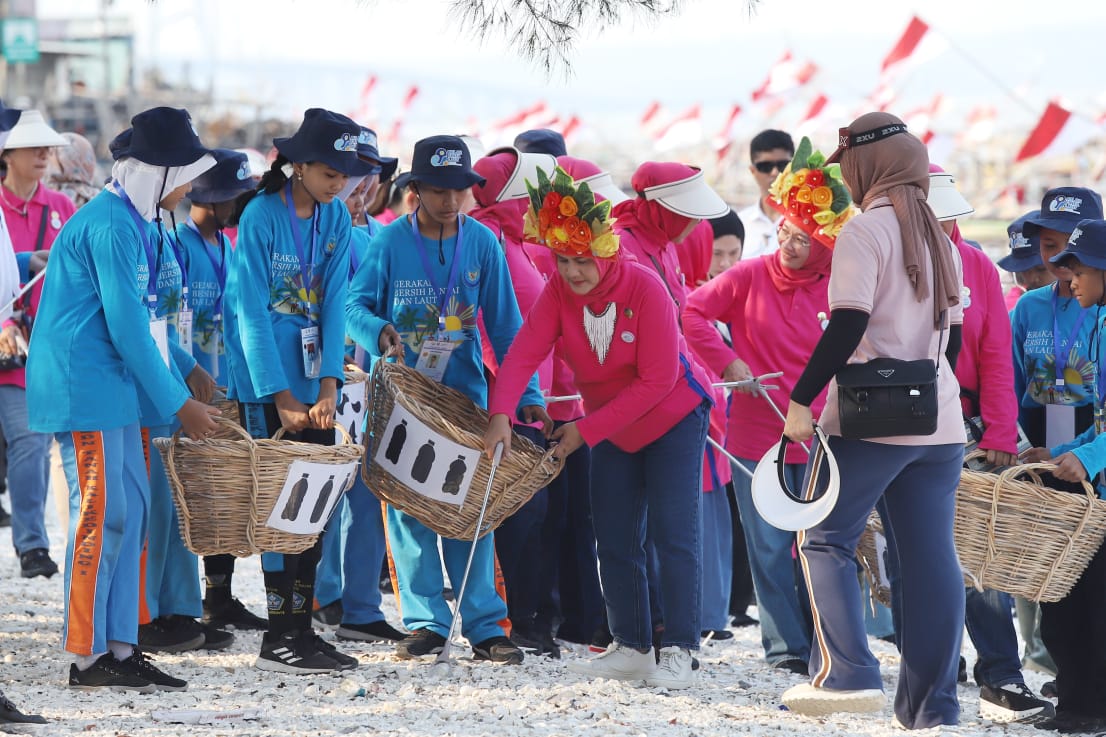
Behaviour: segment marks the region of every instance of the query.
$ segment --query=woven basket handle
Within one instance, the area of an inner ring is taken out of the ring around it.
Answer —
[[[352,439],[347,430],[340,424],[332,422],[331,428],[339,430],[343,438],[343,445],[349,445],[353,444]],[[281,426],[272,437],[273,440],[280,440],[286,433],[285,427]]]
[[[1051,473],[1057,469],[1057,465],[1049,463],[1029,463],[1011,467],[1001,473],[999,478],[1003,480],[1011,480],[1024,473],[1033,476],[1039,482],[1035,472],[1039,471]],[[1092,500],[1097,499],[1097,495],[1092,485],[1085,479],[1081,481],[1085,494]]]

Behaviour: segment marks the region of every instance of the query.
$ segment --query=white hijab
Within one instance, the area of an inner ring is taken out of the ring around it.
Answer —
[[[112,180],[120,184],[140,215],[150,223],[157,218],[160,200],[176,188],[191,181],[214,166],[216,162],[212,156],[206,154],[194,163],[179,167],[169,167],[147,164],[131,157],[124,158],[115,162],[112,168]],[[118,194],[113,185],[107,187]]]

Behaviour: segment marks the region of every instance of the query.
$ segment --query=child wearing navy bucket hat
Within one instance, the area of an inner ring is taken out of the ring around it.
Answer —
[[[1039,210],[1033,210],[1023,215],[1008,225],[1007,230],[1010,252],[996,263],[1002,269],[1013,274],[1015,283],[1005,295],[1007,311],[1011,312],[1018,299],[1027,292],[1051,284],[1055,279],[1041,260],[1039,237],[1035,229],[1031,229],[1030,234],[1026,235],[1024,226],[1029,219],[1038,215]]]
[[[1106,606],[1106,545],[1101,545],[1067,597],[1059,602],[1041,603],[1041,636],[1057,667],[1056,683],[1058,698],[1055,718],[1036,726],[1066,732],[1100,732],[1106,729],[1106,704],[1101,690],[1106,683],[1106,622],[1102,619]],[[1074,226],[1064,250],[1048,259],[1051,264],[1067,269],[1071,273],[1070,290],[1079,307],[1091,311],[1092,330],[1089,351],[1096,380],[1093,400],[1094,424],[1072,440],[1052,447],[1033,448],[1022,455],[1025,460],[1033,462],[1053,462],[1057,467],[1055,477],[1068,482],[1092,481],[1101,497],[1106,495],[1102,473],[1106,468],[1106,365],[1103,361],[1103,308],[1106,304],[1106,219],[1083,219]]]
[[[233,247],[224,231],[233,216],[237,197],[254,188],[247,154],[229,149],[215,149],[211,152],[218,163],[194,181],[189,197],[191,204],[188,220],[175,229],[175,239],[182,277],[188,286],[191,311],[191,345],[193,358],[219,383],[226,380],[227,373],[223,334],[223,298],[225,290],[229,255]],[[265,630],[267,621],[251,612],[230,592],[235,563],[232,554],[204,556],[205,590],[202,605],[203,623],[209,628],[244,630]]]
[[[402,360],[431,378],[460,391],[481,407],[488,405],[482,342],[475,318],[480,312],[496,359],[501,362],[523,322],[498,238],[485,226],[461,213],[472,186],[485,180],[473,169],[469,149],[459,137],[439,134],[415,143],[409,185],[419,198],[417,211],[386,226],[373,241],[375,256],[353,277],[347,308],[347,331],[358,344],[383,354],[392,348],[402,351]],[[470,541],[441,538],[442,556],[438,556],[438,535],[413,517],[388,506],[387,533],[396,571],[403,624],[412,634],[397,644],[397,655],[405,660],[440,653],[453,616],[443,596],[442,560],[453,581],[459,583],[470,548]],[[507,617],[507,605],[495,586],[494,532],[477,541],[461,611],[463,634],[472,644],[475,659],[521,664],[524,654],[509,638],[501,621]],[[527,423],[540,421],[551,427],[535,376],[520,400],[520,418]],[[437,329],[421,329],[428,322]]]
[[[160,671],[137,648],[140,605],[140,560],[151,502],[139,418],[146,412],[180,420],[184,433],[196,440],[214,432],[213,409],[191,397],[179,369],[185,362],[179,346],[171,340],[158,286],[161,259],[172,258],[166,245],[159,211],[173,209],[188,191],[190,181],[215,163],[196,135],[186,110],[158,107],[134,116],[131,129],[115,140],[111,183],[66,224],[54,245],[28,364],[28,399],[33,407],[32,430],[55,433],[70,489],[70,523],[65,572],[64,647],[76,657],[69,674],[69,686],[80,689],[182,690],[187,684]]]
[[[230,258],[224,303],[229,397],[238,401],[246,430],[256,438],[268,438],[282,426],[290,439],[332,446],[335,436],[333,428],[338,392],[344,376],[345,307],[348,279],[351,224],[347,209],[337,197],[350,178],[366,175],[373,166],[357,157],[360,127],[347,117],[317,107],[307,110],[295,135],[273,140],[279,154],[255,190],[238,198],[238,243]],[[268,553],[262,554],[269,622],[255,665],[258,669],[297,674],[321,673],[357,667],[358,661],[334,648],[313,631],[311,615],[321,542],[296,555]]]

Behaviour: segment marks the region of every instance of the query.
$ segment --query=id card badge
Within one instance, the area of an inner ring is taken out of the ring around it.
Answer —
[[[160,354],[166,366],[170,366],[167,320],[163,318],[151,319],[149,325],[150,333],[154,340],[158,348]]]
[[[450,340],[425,340],[421,347],[415,369],[435,382],[440,383],[444,375],[447,365],[455,346]]]
[[[178,312],[177,320],[178,340],[181,347],[188,353],[192,353],[192,337],[193,313],[191,309],[183,309]]]
[[[1074,406],[1049,404],[1045,406],[1046,428],[1046,445],[1050,448],[1073,440],[1076,434],[1075,429],[1075,419],[1076,411]]]
[[[301,347],[305,377],[309,379],[318,378],[321,370],[321,342],[319,326],[313,325],[301,329]]]

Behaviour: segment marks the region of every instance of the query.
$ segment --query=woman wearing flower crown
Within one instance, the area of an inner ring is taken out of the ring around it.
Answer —
[[[489,454],[500,441],[509,451],[513,411],[529,377],[561,339],[585,405],[585,417],[559,427],[552,435],[560,459],[587,443],[592,450],[592,505],[605,599],[614,642],[594,660],[569,664],[572,671],[591,676],[646,682],[657,687],[682,688],[693,684],[697,674],[691,652],[698,648],[701,591],[699,581],[700,477],[710,404],[704,397],[705,375],[691,363],[664,285],[649,269],[621,257],[618,237],[610,231],[609,202],[597,202],[586,184],[575,186],[570,176],[558,167],[551,182],[540,170],[526,221],[526,237],[549,247],[556,255],[557,275],[546,285],[503,362],[489,410],[492,420],[484,441]],[[667,605],[665,641],[658,664],[653,652],[645,553],[646,524],[659,558],[662,594]]]
[[[834,238],[825,231],[835,232],[854,213],[847,191],[834,170],[822,167],[823,155],[811,152],[810,140],[803,138],[795,158],[772,186],[768,202],[784,216],[778,227],[780,250],[757,258],[741,261],[691,294],[682,314],[686,339],[706,365],[728,382],[782,370],[779,382],[785,402],[822,334],[822,321],[829,309],[827,293]],[[804,613],[803,585],[791,555],[796,533],[773,527],[758,514],[752,502],[750,476],[736,471],[733,476],[757,599],[765,657],[773,667],[806,674],[812,634],[809,616]],[[780,436],[779,419],[761,396],[740,390],[732,394],[728,413],[727,448],[750,472]],[[799,446],[788,448],[786,467],[793,489],[802,483],[807,457]],[[729,324],[733,347],[726,345],[713,323],[719,321]],[[820,413],[826,401],[822,390],[811,408]]]

